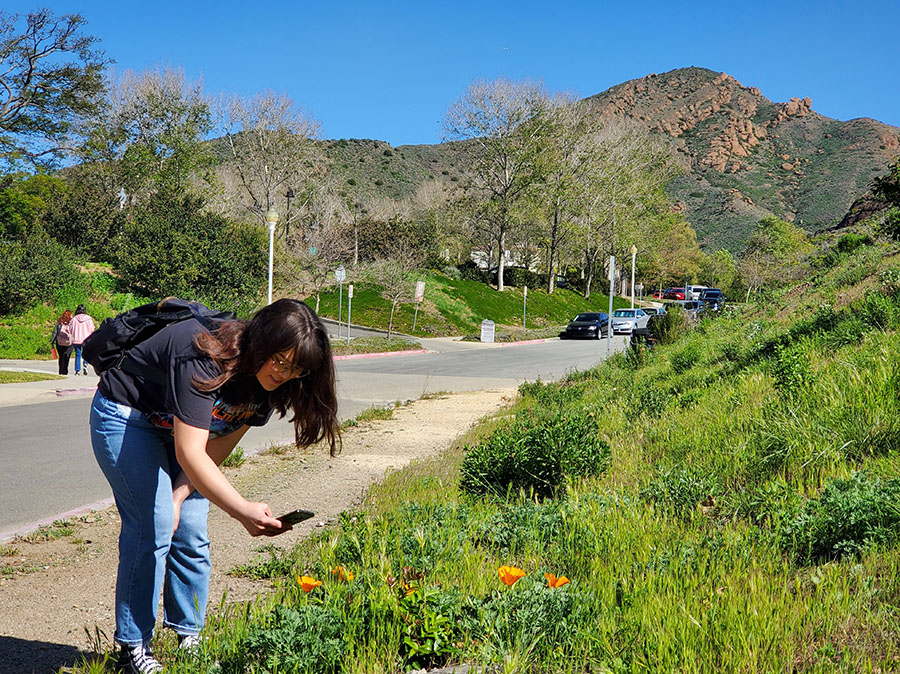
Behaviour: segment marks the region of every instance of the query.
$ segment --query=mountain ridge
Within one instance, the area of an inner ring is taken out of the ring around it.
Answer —
[[[724,248],[739,253],[758,219],[771,214],[795,223],[812,233],[834,227],[900,152],[900,128],[864,116],[841,122],[815,112],[810,97],[794,97],[784,102],[774,102],[763,96],[757,86],[746,86],[727,73],[694,66],[628,80],[584,99],[602,119],[633,121],[664,137],[684,159],[688,170],[667,186],[675,207],[695,229],[705,250]],[[456,184],[464,174],[464,147],[457,143],[392,146],[382,141],[340,139],[322,141],[347,194],[384,196],[396,199],[411,196],[427,179]]]

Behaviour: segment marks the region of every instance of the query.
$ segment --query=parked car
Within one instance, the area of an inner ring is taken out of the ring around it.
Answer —
[[[709,306],[710,310],[717,311],[724,307],[726,300],[724,293],[720,289],[714,288],[708,288],[702,291],[699,299]]]
[[[666,309],[664,305],[659,307],[642,307],[642,310],[652,318],[653,316],[661,315],[666,313]]]
[[[612,321],[612,326],[613,334],[630,334],[633,330],[646,328],[650,319],[649,315],[639,308],[633,309],[618,309],[613,312]]]
[[[652,297],[657,300],[660,300],[664,298],[665,293],[669,291],[670,289],[668,288],[663,290],[664,289],[657,290],[652,293]]]
[[[702,285],[687,285],[686,288],[685,297],[682,299],[693,300],[697,300],[701,299],[701,293],[708,288]]]
[[[663,299],[672,300],[685,300],[685,291],[683,287],[673,287],[666,290],[664,294]]]
[[[565,339],[585,338],[590,339],[600,339],[608,329],[609,320],[607,312],[585,312],[579,314],[569,323],[564,331],[560,334],[560,338]]]

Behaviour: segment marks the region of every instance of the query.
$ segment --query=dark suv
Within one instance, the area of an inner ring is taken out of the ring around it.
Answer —
[[[720,289],[712,288],[708,288],[701,291],[699,299],[705,304],[708,309],[715,311],[717,311],[724,307],[726,300],[724,293]]]

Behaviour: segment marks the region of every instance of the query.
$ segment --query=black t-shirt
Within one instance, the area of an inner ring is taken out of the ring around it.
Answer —
[[[196,320],[189,319],[168,326],[131,350],[128,355],[135,364],[165,373],[165,384],[159,384],[118,369],[112,368],[102,373],[98,389],[104,397],[129,406],[140,411],[154,424],[163,428],[173,429],[174,416],[194,427],[209,429],[211,437],[220,437],[231,433],[244,425],[261,426],[267,422],[272,412],[267,393],[254,378],[229,381],[222,389],[203,393],[194,387],[193,379],[208,380],[221,374],[221,370],[213,360],[198,350],[193,342],[194,336],[206,329]],[[229,391],[238,386],[251,387],[253,391],[252,402],[237,404],[229,402]]]

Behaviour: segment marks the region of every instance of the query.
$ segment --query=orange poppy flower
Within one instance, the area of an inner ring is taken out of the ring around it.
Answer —
[[[504,565],[504,566],[499,567],[498,571],[501,581],[508,586],[512,586],[519,580],[526,575],[526,572],[517,567]]]
[[[337,576],[338,580],[352,581],[356,575],[353,572],[347,571],[341,566],[337,566],[339,567],[332,568],[331,571],[333,575]]]
[[[568,578],[564,576],[557,578],[554,574],[550,573],[544,573],[545,577],[548,583],[549,587],[554,588],[558,588],[570,582]]]
[[[322,581],[316,580],[315,578],[308,576],[305,575],[296,577],[299,584],[305,593],[307,593],[316,588],[322,585]]]

